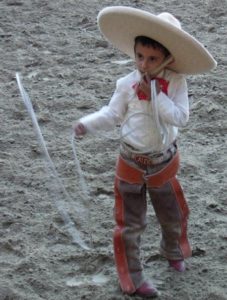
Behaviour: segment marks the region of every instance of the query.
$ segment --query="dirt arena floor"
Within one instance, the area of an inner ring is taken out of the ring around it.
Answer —
[[[115,49],[104,40],[98,29],[96,20],[98,12],[104,7],[114,5],[126,5],[144,9],[156,14],[167,11],[179,18],[183,28],[202,42],[214,56],[219,66],[210,73],[197,76],[188,76],[188,80],[191,114],[187,126],[181,129],[178,142],[181,155],[180,179],[190,206],[189,236],[194,253],[187,261],[187,270],[183,275],[170,270],[165,260],[159,255],[160,229],[151,204],[148,210],[148,225],[142,241],[141,254],[145,272],[153,281],[160,292],[159,300],[227,300],[227,187],[226,183],[227,167],[226,135],[227,131],[226,109],[227,105],[227,69],[226,47],[227,41],[227,0],[161,0],[157,1],[65,0],[0,0],[0,59],[1,63],[0,82],[0,175],[0,300],[91,300],[123,300],[132,298],[121,293],[118,283],[114,262],[112,244],[114,195],[113,188],[115,161],[119,151],[118,133],[114,132],[104,136],[88,136],[74,143],[75,148],[84,177],[80,177],[72,146],[72,124],[80,117],[96,110],[108,103],[115,87],[116,80],[133,69],[134,65],[126,56]],[[31,99],[48,150],[59,176],[49,166],[32,124],[31,118],[22,101],[15,77],[16,72],[20,72],[22,81]],[[87,250],[76,242],[79,236],[91,248]]]

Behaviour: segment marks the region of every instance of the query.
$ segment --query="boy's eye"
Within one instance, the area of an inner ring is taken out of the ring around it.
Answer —
[[[149,60],[151,62],[153,62],[157,59],[154,57],[150,57]]]
[[[142,59],[143,58],[142,54],[138,53],[137,56],[138,59]]]
[[[142,59],[143,61],[144,57],[141,53],[137,53],[136,55],[137,59],[141,61]],[[156,61],[158,59],[154,56],[151,56],[148,58],[149,62],[153,62],[152,63]]]

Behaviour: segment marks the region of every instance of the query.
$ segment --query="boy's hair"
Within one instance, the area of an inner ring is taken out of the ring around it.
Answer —
[[[137,36],[135,39],[134,47],[134,51],[135,51],[136,45],[139,43],[141,43],[143,46],[152,47],[155,49],[159,49],[164,53],[165,57],[168,57],[170,54],[169,50],[166,48],[160,43],[155,40],[152,39],[145,36]]]

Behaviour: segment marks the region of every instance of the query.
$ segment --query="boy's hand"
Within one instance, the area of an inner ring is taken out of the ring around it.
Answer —
[[[81,137],[86,134],[87,131],[85,127],[82,123],[78,122],[74,125],[73,126],[75,137]]]
[[[139,84],[139,89],[143,92],[144,92],[150,101],[151,98],[151,79],[149,75],[144,75],[141,80]],[[157,80],[155,80],[156,84],[156,88],[157,94],[160,92],[160,88],[159,81]]]

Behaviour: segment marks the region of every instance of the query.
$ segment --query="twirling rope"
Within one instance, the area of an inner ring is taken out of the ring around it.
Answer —
[[[47,162],[49,173],[50,171],[56,181],[56,183],[62,190],[64,195],[67,199],[71,201],[70,197],[65,188],[61,180],[53,162],[48,152],[45,141],[42,135],[33,107],[30,99],[23,86],[21,82],[19,73],[16,73],[16,78],[17,82],[20,92],[22,98],[25,106],[32,120],[33,125],[39,141],[39,143],[44,153]],[[81,237],[81,233],[76,229],[74,223],[71,219],[69,215],[64,208],[60,199],[53,199],[56,206],[64,222],[65,226],[72,238],[72,240],[84,249],[88,250],[90,248],[86,244]]]

